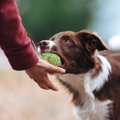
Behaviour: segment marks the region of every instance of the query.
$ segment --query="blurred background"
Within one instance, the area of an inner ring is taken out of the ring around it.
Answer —
[[[20,13],[22,17],[23,23],[30,37],[37,42],[43,39],[47,39],[54,34],[61,31],[66,31],[70,30],[73,31],[78,31],[84,29],[86,29],[90,31],[94,31],[98,33],[104,41],[108,42],[108,40],[112,37],[116,35],[120,35],[120,28],[119,30],[120,22],[120,13],[119,15],[120,9],[120,1],[118,0],[109,0],[109,2],[104,0],[62,0],[58,1],[54,0],[17,0],[19,5]]]
[[[60,1],[54,0],[17,0],[18,5],[22,19],[23,24],[27,32],[29,37],[37,44],[40,40],[47,39],[54,34],[61,31],[79,31],[85,29],[92,31],[99,33],[98,34],[109,46],[114,45],[113,49],[115,48],[120,49],[120,13],[119,15],[120,9],[120,0],[111,0],[107,1],[103,0],[58,0]],[[71,95],[67,91],[63,86],[61,86],[54,76],[50,76],[50,80],[54,82],[58,86],[59,90],[58,92],[46,91],[42,90],[38,87],[36,83],[29,79],[23,71],[18,72],[12,70],[2,50],[0,50],[0,120],[58,120],[73,120],[75,119],[72,113]]]

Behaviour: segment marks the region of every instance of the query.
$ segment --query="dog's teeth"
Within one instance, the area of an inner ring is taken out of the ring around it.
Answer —
[[[40,52],[41,54],[41,50],[39,46],[37,50],[39,54]]]

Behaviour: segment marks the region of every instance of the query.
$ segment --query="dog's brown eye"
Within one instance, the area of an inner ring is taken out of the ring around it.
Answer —
[[[51,38],[51,41],[54,41],[55,38]]]
[[[65,44],[66,43],[70,43],[71,41],[68,39],[64,39]]]
[[[62,37],[63,42],[69,44],[72,42],[70,37],[65,35],[65,36]]]

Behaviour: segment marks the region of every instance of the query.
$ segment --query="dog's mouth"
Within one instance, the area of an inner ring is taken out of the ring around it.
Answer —
[[[53,53],[59,56],[61,63],[62,64],[57,67],[61,67],[65,69],[66,64],[64,58],[62,57],[63,56],[56,52],[50,52],[48,53]],[[44,53],[46,53],[45,51]]]
[[[38,48],[37,52],[38,50],[38,54],[49,53],[53,53],[59,56],[61,63],[62,64],[57,67],[60,67],[65,68],[66,64],[65,66],[65,61],[63,57],[61,57],[63,56],[58,53],[54,51],[51,51],[39,50],[41,48]]]
[[[49,52],[52,53],[53,53],[59,56],[61,61],[61,65],[59,67],[65,68],[65,61],[63,57],[61,57],[63,56],[58,53],[54,52]]]

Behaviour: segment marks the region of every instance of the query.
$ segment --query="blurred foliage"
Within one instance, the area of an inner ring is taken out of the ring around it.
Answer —
[[[69,31],[67,30],[74,31],[78,31],[82,29],[86,29],[91,19],[92,3],[95,0],[88,1],[90,0],[18,0],[19,10],[20,8],[20,15],[21,13],[23,23],[26,29],[28,34],[31,38],[32,39],[36,41],[34,42],[37,42],[43,39],[47,39],[54,34],[61,31]]]

